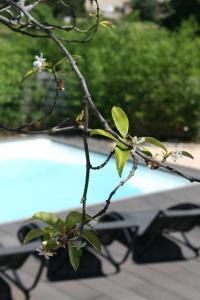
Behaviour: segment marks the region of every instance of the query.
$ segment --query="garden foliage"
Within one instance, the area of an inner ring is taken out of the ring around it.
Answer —
[[[200,118],[200,58],[199,54],[200,46],[200,39],[195,33],[197,28],[192,22],[184,25],[176,32],[172,33],[151,23],[124,22],[113,29],[107,30],[101,28],[94,39],[87,46],[87,51],[83,45],[70,44],[71,52],[82,57],[77,57],[77,62],[88,80],[91,91],[99,108],[109,120],[111,108],[116,104],[127,109],[131,129],[137,136],[150,135],[161,139],[182,138],[197,139],[199,135]],[[1,35],[1,41],[0,58],[1,62],[0,83],[1,93],[0,97],[1,113],[1,121],[5,121],[11,124],[19,122],[24,111],[29,118],[38,116],[49,102],[53,101],[53,95],[46,93],[46,87],[49,83],[47,79],[44,84],[32,77],[19,87],[20,75],[29,71],[34,55],[42,50],[47,58],[52,57],[57,61],[60,57],[60,53],[56,52],[52,45],[45,40],[30,41],[29,39],[20,37],[20,44],[6,33]],[[58,108],[52,119],[51,123],[60,118],[60,114],[67,115],[78,114],[79,101],[81,92],[78,83],[74,83],[74,78],[67,63],[64,72],[68,73],[64,93],[58,104]],[[38,106],[40,100],[44,97],[43,103],[45,107]],[[93,126],[97,127],[93,119]],[[29,92],[32,86],[32,93]]]
[[[87,48],[87,56],[82,52],[83,57],[82,68],[87,76],[91,90],[95,95],[97,104],[107,118],[110,118],[109,112],[113,105],[119,105],[126,108],[129,117],[130,125],[130,129],[138,135],[142,135],[146,134],[158,137],[162,139],[187,137],[196,138],[198,134],[200,114],[200,58],[199,54],[200,46],[200,39],[195,36],[195,26],[189,24],[185,25],[177,32],[171,33],[164,29],[151,24],[132,23],[123,23],[114,30],[106,31],[102,30]],[[92,65],[89,63],[92,58]],[[103,48],[98,46],[103,44]]]

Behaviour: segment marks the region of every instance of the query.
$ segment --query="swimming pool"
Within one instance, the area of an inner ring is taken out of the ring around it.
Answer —
[[[0,192],[1,198],[0,223],[8,222],[30,217],[34,213],[39,210],[52,211],[56,212],[68,209],[80,207],[80,201],[83,188],[85,172],[85,159],[83,150],[63,144],[55,142],[45,138],[33,139],[0,143]],[[131,197],[158,191],[176,188],[189,184],[186,180],[166,172],[158,171],[153,171],[140,165],[135,176],[122,188],[114,195],[113,200]],[[116,170],[114,158],[104,169],[98,171],[92,171],[89,189],[88,200],[89,205],[100,203],[105,201],[111,191],[119,182],[119,178]],[[105,156],[92,152],[91,159],[93,165],[97,165],[101,163],[105,160]],[[128,163],[123,174],[126,177],[132,164]]]

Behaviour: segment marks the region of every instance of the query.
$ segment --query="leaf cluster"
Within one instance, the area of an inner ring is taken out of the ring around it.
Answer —
[[[152,137],[142,137],[138,138],[137,136],[132,137],[129,132],[129,121],[127,116],[123,109],[119,107],[114,106],[111,111],[112,117],[114,124],[120,135],[120,140],[116,136],[109,132],[105,130],[99,129],[95,129],[91,131],[91,136],[96,135],[100,135],[109,138],[115,142],[115,153],[116,165],[119,176],[121,177],[125,165],[131,153],[133,157],[137,150],[147,156],[146,161],[147,165],[149,165],[152,169],[159,168],[159,164],[153,161],[154,157],[151,151],[147,148],[146,148],[145,144],[149,144],[153,145],[162,150],[162,162],[166,162],[167,159],[171,156],[173,156],[173,152],[169,151],[163,143],[156,139]],[[180,155],[189,158],[193,159],[193,156],[189,153],[185,151],[180,151]],[[152,160],[148,160],[149,157]]]
[[[43,253],[51,256],[55,254],[57,249],[61,247],[68,248],[70,261],[74,269],[77,270],[80,263],[80,259],[82,254],[82,248],[87,244],[84,241],[88,242],[96,251],[101,252],[101,245],[96,233],[92,229],[91,227],[85,228],[81,233],[80,229],[83,217],[81,212],[75,211],[71,211],[66,217],[64,221],[56,215],[52,213],[48,212],[38,212],[34,214],[30,220],[40,220],[48,226],[35,229],[31,230],[26,236],[24,240],[25,244],[38,237],[42,237],[42,241],[41,246]],[[86,215],[86,222],[92,220],[92,216]]]

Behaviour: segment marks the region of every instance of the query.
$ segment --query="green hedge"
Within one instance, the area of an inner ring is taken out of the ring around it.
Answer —
[[[87,77],[93,95],[98,106],[107,117],[110,118],[110,110],[113,105],[120,105],[128,114],[130,119],[132,131],[137,135],[153,135],[161,139],[178,138],[197,138],[200,124],[200,39],[196,37],[194,33],[196,28],[190,24],[183,26],[181,30],[173,34],[164,29],[162,29],[150,24],[139,24],[123,23],[114,30],[107,31],[101,30],[91,44],[87,46],[87,52],[83,48],[82,54],[84,58],[82,68]],[[188,129],[189,128],[188,132],[183,131]]]
[[[132,133],[136,135],[152,135],[160,139],[181,138],[198,139],[200,124],[200,38],[193,33],[197,30],[194,25],[185,25],[177,32],[171,33],[166,30],[151,24],[133,23],[124,22],[113,30],[107,30],[102,28],[92,42],[82,45],[69,45],[73,54],[79,54],[83,57],[78,63],[86,78],[95,101],[98,107],[106,117],[110,120],[110,112],[113,105],[120,105],[129,115]],[[26,89],[28,85],[34,84],[34,79],[29,80],[22,89],[18,87],[22,75],[31,68],[34,55],[41,50],[48,59],[52,59],[56,62],[60,57],[60,51],[55,49],[52,42],[28,40],[19,36],[15,38],[1,38],[0,60],[1,64],[0,77],[0,122],[5,121],[10,124],[26,119],[24,106],[27,102],[32,103],[28,118],[35,117],[40,113],[42,109],[39,103],[45,93],[45,86],[37,85],[32,96]],[[62,98],[59,102],[60,107],[53,118],[53,122],[59,119],[60,115],[68,117],[72,114],[76,114],[80,111],[79,102],[81,92],[79,84],[75,83],[74,76],[70,72],[67,76],[66,88]],[[99,126],[93,119],[93,126]],[[24,95],[29,98],[22,101]],[[188,132],[183,130],[189,128]]]
[[[1,42],[0,53],[0,66],[1,64],[0,73],[0,123],[14,124],[14,120],[18,121],[19,119],[18,111],[20,107],[21,93],[21,89],[19,84],[21,77],[20,71],[24,72],[23,71],[26,57],[26,51],[22,46],[19,46],[19,40],[17,39],[13,40],[12,35],[8,34],[7,30],[4,31],[4,27],[1,32],[0,44]]]
[[[5,124],[10,127],[13,127],[38,117],[42,115],[41,104],[44,106],[46,98],[48,83],[44,85],[44,83],[36,80],[36,76],[23,84],[21,83],[24,76],[32,67],[34,56],[42,51],[48,55],[49,49],[48,51],[49,46],[46,47],[37,40],[31,39],[28,37],[24,37],[18,34],[12,34],[9,30],[4,27],[0,27],[0,66],[1,64],[0,73],[0,124]],[[59,57],[58,53],[56,57]]]

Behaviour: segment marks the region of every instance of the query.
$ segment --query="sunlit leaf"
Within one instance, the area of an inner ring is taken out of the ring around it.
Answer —
[[[118,141],[117,144],[118,147],[122,150],[131,150],[132,149],[130,144],[130,149],[125,145],[122,143]],[[124,141],[124,142],[129,143],[129,141],[125,140]]]
[[[32,76],[36,74],[38,71],[34,69],[31,70],[25,74],[22,80],[21,79],[21,83],[22,83],[27,79]]]
[[[166,154],[168,151],[164,144],[163,144],[158,140],[152,137],[143,137],[145,138],[145,142],[156,146],[163,149],[165,152]]]
[[[38,212],[34,214],[30,220],[34,220],[37,219],[42,221],[62,233],[64,229],[65,224],[63,220],[56,216],[55,214],[47,212]]]
[[[82,234],[83,237],[94,247],[97,252],[101,252],[101,245],[100,241],[95,233],[91,231],[84,230]]]
[[[120,149],[117,145],[117,147],[115,147],[115,153],[116,165],[119,176],[121,177],[123,170],[124,167],[129,157],[130,151],[131,150],[124,150]]]
[[[182,155],[189,158],[194,159],[194,158],[189,152],[185,151],[181,151]]]
[[[112,117],[116,127],[123,138],[127,138],[126,137],[128,133],[129,127],[129,121],[125,112],[119,107],[114,106],[112,109]]]
[[[75,122],[80,126],[84,124],[84,111],[82,110],[80,114],[76,117]]]
[[[99,135],[107,137],[117,142],[119,141],[113,136],[113,135],[106,131],[101,129],[95,129],[93,130],[92,130],[90,134],[91,136],[95,135]]]
[[[23,243],[26,244],[32,240],[41,236],[46,236],[47,239],[48,233],[45,229],[41,228],[36,228],[38,229],[34,229],[27,233],[26,237],[25,238]]]
[[[73,229],[74,225],[78,224],[82,222],[82,213],[81,213],[77,211],[73,211],[69,213],[66,217],[65,223],[67,230]],[[88,221],[92,220],[92,217],[86,214],[86,221]]]
[[[110,28],[114,29],[115,27],[115,25],[111,22],[106,20],[102,20],[102,22],[101,20],[99,24],[101,24],[99,25],[105,28]]]
[[[77,61],[82,59],[82,56],[80,55],[72,55],[73,58],[75,58],[73,59]]]
[[[77,248],[73,247],[71,243],[69,243],[68,246],[69,256],[70,262],[74,270],[77,271],[78,268],[80,263],[81,250],[80,252]]]

